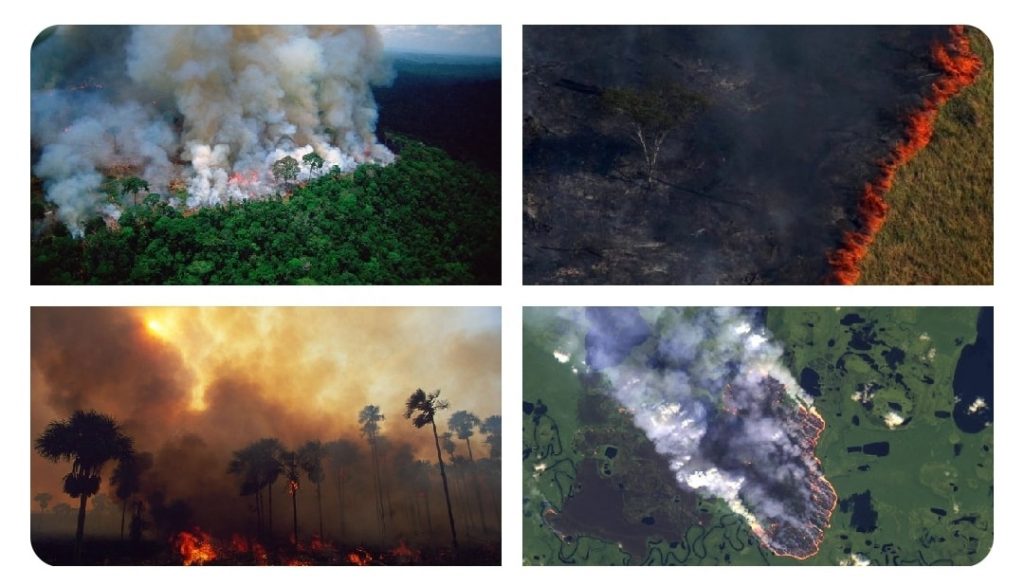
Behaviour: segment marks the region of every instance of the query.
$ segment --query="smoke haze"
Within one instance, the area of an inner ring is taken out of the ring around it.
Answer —
[[[815,554],[837,498],[813,452],[824,424],[806,395],[782,361],[783,347],[765,330],[761,316],[755,311],[731,308],[663,309],[591,308],[562,311],[585,335],[582,341],[567,336],[555,349],[572,368],[598,371],[608,379],[615,400],[631,413],[635,422],[666,460],[681,488],[721,499],[752,528],[763,544],[777,554],[802,558]]]
[[[60,27],[42,32],[32,48],[32,147],[41,150],[32,172],[43,180],[47,198],[58,207],[57,216],[75,234],[81,236],[85,222],[98,215],[119,216],[118,202],[109,202],[101,189],[105,174],[136,175],[147,181],[151,191],[163,194],[188,191],[186,206],[193,207],[263,197],[275,192],[269,168],[275,160],[316,152],[326,161],[325,170],[335,165],[345,172],[366,161],[389,163],[394,155],[375,138],[377,111],[370,87],[391,82],[392,72],[383,57],[381,38],[373,26],[113,26],[109,27]]]
[[[452,409],[438,413],[438,429],[443,432],[452,413],[465,409],[483,418],[500,413],[500,312],[486,308],[38,308],[32,311],[31,432],[34,440],[52,420],[67,418],[73,411],[93,409],[112,416],[135,441],[136,450],[153,454],[153,468],[144,474],[142,496],[160,529],[174,530],[193,522],[222,535],[250,530],[255,518],[249,501],[239,495],[239,477],[226,473],[231,453],[258,439],[275,436],[290,450],[309,440],[348,439],[359,448],[353,470],[346,473],[350,537],[374,538],[377,530],[371,507],[374,490],[365,466],[370,451],[359,430],[358,413],[366,404],[380,405],[382,413],[380,453],[396,531],[411,534],[414,502],[422,509],[423,490],[429,494],[437,537],[442,538],[444,502],[436,466],[437,458],[429,428],[416,430],[404,416],[404,401],[415,389],[440,390]],[[55,502],[78,506],[61,491],[61,480],[69,467],[47,461],[32,451],[31,493],[50,492]],[[316,502],[305,476],[298,497],[301,533],[315,530]],[[274,526],[291,527],[290,505],[283,479],[275,485]],[[328,533],[335,537],[334,480],[329,475],[323,489]],[[478,461],[489,455],[480,431],[470,438]],[[168,513],[161,528],[161,512],[177,502],[186,505],[187,515]],[[114,463],[108,463],[99,494],[114,495],[108,480]],[[456,456],[466,456],[466,441],[456,440]]]

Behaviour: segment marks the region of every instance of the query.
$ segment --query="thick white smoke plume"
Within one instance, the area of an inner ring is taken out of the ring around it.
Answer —
[[[765,329],[755,311],[730,308],[639,310],[631,308],[591,308],[567,313],[585,333],[584,348],[555,348],[560,354],[575,352],[572,367],[601,372],[610,384],[614,398],[632,414],[635,422],[665,458],[681,487],[724,500],[733,511],[744,518],[763,544],[777,554],[803,558],[816,553],[836,500],[835,492],[825,479],[813,451],[824,424],[811,405],[811,401],[782,362],[783,349]]]
[[[63,27],[43,33],[32,50],[32,143],[43,150],[32,172],[43,180],[47,198],[58,206],[58,217],[75,233],[80,235],[85,221],[99,214],[117,214],[117,202],[109,202],[100,187],[106,175],[137,175],[148,181],[152,193],[186,190],[188,207],[266,196],[276,189],[270,170],[274,161],[289,155],[301,162],[302,156],[314,151],[325,160],[324,171],[336,166],[346,172],[363,162],[391,163],[393,156],[374,136],[377,112],[370,86],[389,82],[392,74],[383,57],[381,41],[374,27],[282,26],[143,26],[135,27]],[[301,178],[311,172],[303,164]]]

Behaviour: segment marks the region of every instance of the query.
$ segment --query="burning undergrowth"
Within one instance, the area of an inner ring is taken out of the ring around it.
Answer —
[[[368,566],[373,565],[435,565],[455,563],[460,559],[460,554],[453,554],[450,549],[430,547],[422,549],[410,546],[403,539],[392,548],[376,548],[364,546],[342,546],[315,535],[308,541],[267,545],[254,538],[241,535],[236,533],[226,540],[216,538],[197,527],[190,530],[180,532],[173,538],[173,549],[178,558],[166,559],[167,564],[196,565],[249,565],[266,566],[270,565],[293,566],[338,565]]]
[[[116,26],[112,27],[60,27],[42,32],[32,48],[32,145],[39,153],[32,172],[43,180],[47,199],[57,207],[57,216],[73,233],[81,236],[85,222],[98,215],[117,217],[129,191],[111,199],[103,190],[107,176],[136,176],[147,182],[149,191],[166,194],[176,188],[190,207],[270,196],[278,187],[270,173],[273,163],[289,155],[298,161],[312,152],[324,159],[323,169],[351,170],[363,162],[389,163],[394,155],[375,139],[377,112],[370,86],[388,83],[392,74],[384,59],[379,35],[373,27],[303,26]],[[298,177],[307,177],[316,170],[302,164]]]
[[[596,372],[607,378],[613,398],[626,410],[665,460],[681,489],[720,499],[751,528],[764,547],[777,555],[802,559],[816,555],[837,500],[836,492],[826,478],[814,451],[825,423],[781,359],[783,350],[765,329],[758,312],[729,308],[641,310],[630,308],[590,308],[562,312],[585,333],[582,343],[566,338],[556,350],[582,377]]]

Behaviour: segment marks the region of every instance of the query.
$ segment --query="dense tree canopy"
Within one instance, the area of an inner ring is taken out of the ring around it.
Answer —
[[[469,284],[498,283],[500,272],[500,188],[497,179],[449,158],[444,152],[404,138],[396,141],[401,157],[390,166],[364,165],[351,174],[341,174],[336,169],[295,189],[289,197],[203,208],[186,215],[163,198],[125,209],[114,230],[98,219],[89,224],[84,238],[74,239],[60,225],[33,242],[32,281],[36,284]]]

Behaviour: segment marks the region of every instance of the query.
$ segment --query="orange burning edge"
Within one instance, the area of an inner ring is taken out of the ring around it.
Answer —
[[[400,539],[398,545],[389,550],[374,551],[367,547],[357,546],[349,550],[314,533],[308,542],[278,542],[269,546],[270,550],[253,537],[234,533],[229,540],[219,542],[208,533],[197,527],[189,531],[180,531],[173,540],[173,548],[180,558],[182,565],[246,565],[269,566],[354,565],[358,566],[381,565],[414,565],[423,563],[424,557],[422,551],[409,545],[404,539]],[[446,555],[442,553],[436,561],[446,561]]]
[[[183,565],[187,566],[198,565],[204,565],[217,559],[217,555],[212,542],[211,536],[197,527],[192,532],[186,531],[179,532],[175,540],[175,545],[177,550],[181,556]]]
[[[928,145],[932,137],[935,120],[939,110],[948,100],[973,83],[983,68],[982,60],[971,51],[970,42],[962,25],[949,27],[951,39],[945,43],[937,41],[932,45],[931,55],[933,63],[941,72],[917,110],[907,117],[904,135],[889,155],[879,162],[879,175],[866,185],[859,201],[857,215],[861,228],[846,232],[838,249],[829,253],[828,260],[831,272],[829,281],[834,284],[855,284],[861,276],[860,266],[877,234],[885,223],[889,205],[885,200],[885,194],[891,190],[897,170],[908,163],[919,152]]]
[[[809,531],[788,531],[777,523],[754,532],[764,546],[777,556],[805,560],[818,554],[824,536],[824,532],[830,525],[832,516],[838,501],[838,496],[832,484],[825,478],[820,461],[814,453],[826,423],[817,412],[800,405],[798,413],[802,429],[806,434],[800,443],[806,457],[814,462],[814,470],[818,472],[811,477],[810,489],[811,497],[810,510],[814,512],[812,519],[808,524]],[[808,541],[807,535],[813,536]]]

